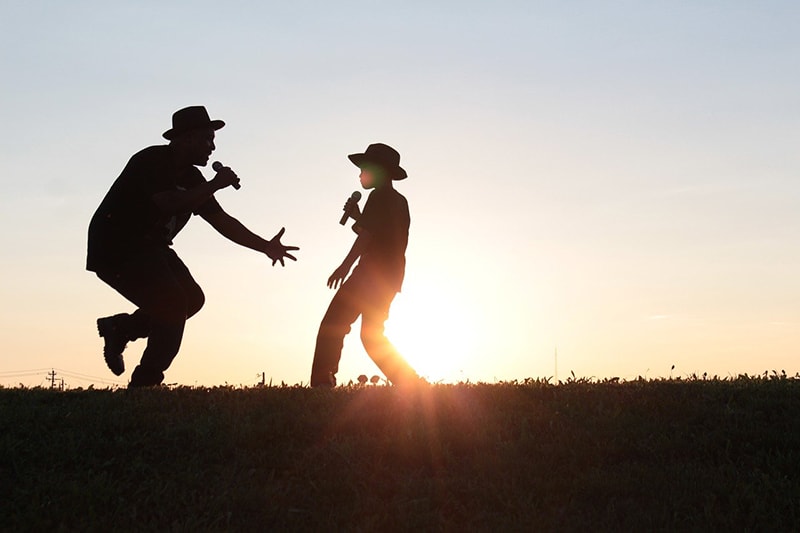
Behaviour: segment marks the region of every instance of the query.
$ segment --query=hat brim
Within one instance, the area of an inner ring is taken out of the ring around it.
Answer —
[[[178,134],[197,129],[200,129],[208,127],[212,128],[215,131],[220,129],[225,126],[225,122],[221,120],[212,120],[205,124],[195,125],[190,128],[178,129],[172,128],[164,132],[162,135],[165,139],[169,140],[173,140]]]
[[[371,158],[365,153],[348,154],[348,159],[355,165],[360,168],[366,164],[371,164],[383,167],[390,174],[393,181],[397,181],[405,179],[408,177],[406,172],[401,166],[387,167],[382,163]]]

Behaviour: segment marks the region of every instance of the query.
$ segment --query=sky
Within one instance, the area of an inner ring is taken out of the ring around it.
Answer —
[[[53,1],[4,0],[0,6],[0,64],[2,68],[0,239],[0,386],[48,386],[51,370],[68,388],[125,386],[146,342],[130,343],[125,353],[128,372],[117,378],[105,366],[95,318],[133,310],[132,305],[85,269],[87,222],[130,156],[147,146],[161,144],[175,109],[204,104],[212,118],[225,120],[214,156],[238,173],[243,187],[216,193],[224,209],[266,239],[285,226],[284,243],[299,246],[298,261],[274,267],[266,257],[222,238],[195,216],[173,245],[206,293],[206,306],[188,322],[181,351],[164,382],[196,386],[308,383],[317,327],[333,294],[325,282],[349,250],[355,235],[338,223],[343,202],[359,186],[357,169],[345,157],[379,141],[397,148],[409,178],[396,186],[408,198],[412,217],[404,288],[393,303],[386,333],[421,374],[433,382],[492,382],[532,379],[728,376],[800,371],[800,150],[800,6],[790,1],[381,1]],[[338,382],[379,373],[360,345],[356,324],[344,347]]]

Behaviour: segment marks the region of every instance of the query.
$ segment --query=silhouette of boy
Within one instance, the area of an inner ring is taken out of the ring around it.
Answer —
[[[176,111],[172,117],[172,127],[163,134],[170,144],[148,147],[133,155],[102,201],[90,222],[88,236],[87,268],[139,308],[132,314],[124,313],[97,319],[98,334],[104,339],[104,360],[114,374],[121,375],[125,369],[122,355],[128,341],[147,337],[147,346],[131,376],[129,387],[156,386],[163,382],[165,372],[179,351],[186,320],[200,310],[204,303],[204,294],[185,265],[171,247],[173,238],[180,232],[193,214],[200,216],[222,235],[237,244],[263,253],[283,266],[285,258],[297,260],[288,252],[299,248],[281,244],[284,227],[270,241],[261,238],[224,211],[213,195],[216,191],[231,186],[238,188],[239,178],[229,167],[220,167],[214,178],[208,182],[196,166],[206,166],[215,147],[215,131],[225,126],[223,121],[210,119],[204,106],[193,106]]]
[[[341,264],[328,279],[328,288],[339,289],[334,296],[321,323],[317,337],[311,376],[311,387],[332,387],[336,385],[336,379],[344,338],[357,318],[361,315],[361,340],[367,353],[389,380],[397,386],[419,382],[418,376],[384,335],[384,324],[388,317],[391,304],[395,296],[401,289],[405,271],[405,258],[410,220],[407,199],[394,189],[393,181],[405,179],[408,173],[399,165],[400,157],[399,152],[384,144],[370,144],[364,153],[351,154],[347,157],[361,170],[359,177],[363,188],[372,190],[361,213],[355,199],[349,199],[344,208],[355,221],[352,228],[357,237],[351,249]],[[344,282],[357,258],[359,262],[348,279]]]

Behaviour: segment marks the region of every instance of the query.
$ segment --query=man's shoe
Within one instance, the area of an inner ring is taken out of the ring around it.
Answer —
[[[157,388],[163,386],[164,374],[158,370],[149,369],[140,364],[133,370],[130,381],[128,385],[128,389],[147,388]]]
[[[121,318],[127,315],[115,315],[110,317],[100,318],[97,321],[98,335],[104,339],[104,344],[103,353],[106,364],[113,373],[118,376],[124,373],[125,368],[122,354],[129,340],[119,323]]]

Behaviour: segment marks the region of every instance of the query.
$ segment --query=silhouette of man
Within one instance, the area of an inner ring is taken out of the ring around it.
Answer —
[[[104,359],[114,374],[121,375],[125,371],[123,355],[127,342],[147,337],[147,345],[130,379],[129,387],[156,386],[163,382],[165,372],[179,351],[186,320],[200,310],[204,303],[204,294],[186,266],[171,247],[173,238],[180,232],[193,214],[200,216],[222,235],[237,244],[263,253],[283,266],[285,258],[296,260],[289,252],[299,248],[281,244],[284,227],[270,241],[261,238],[223,210],[213,195],[216,191],[231,186],[238,188],[239,178],[229,167],[221,167],[209,182],[195,166],[206,166],[215,147],[215,131],[225,126],[223,121],[210,119],[204,106],[191,106],[175,112],[172,117],[172,127],[163,134],[170,144],[148,147],[133,155],[102,201],[91,220],[88,231],[87,268],[138,308],[131,314],[124,313],[97,319],[98,334],[104,339]]]
[[[361,170],[359,177],[363,188],[372,190],[361,213],[355,199],[348,200],[344,208],[355,221],[352,228],[358,237],[342,263],[329,278],[327,283],[329,288],[338,289],[323,318],[318,332],[311,375],[311,387],[332,387],[336,385],[336,379],[344,338],[349,332],[354,321],[361,315],[361,340],[367,353],[389,380],[396,385],[415,384],[420,378],[384,335],[384,324],[388,317],[391,304],[395,296],[401,289],[405,271],[405,258],[410,220],[407,199],[393,187],[393,181],[405,179],[408,173],[399,165],[400,155],[396,150],[384,144],[370,144],[364,153],[351,154],[347,157]],[[359,262],[348,279],[344,282],[357,258]]]

